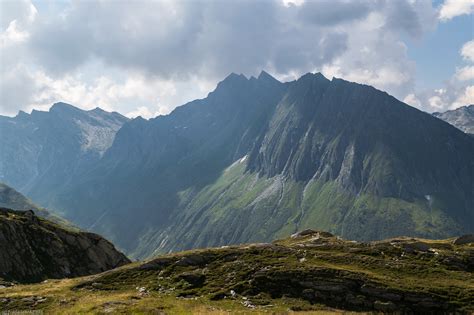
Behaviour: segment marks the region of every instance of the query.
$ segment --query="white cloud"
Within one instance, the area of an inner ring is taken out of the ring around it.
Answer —
[[[438,110],[442,109],[444,106],[444,104],[440,96],[432,96],[434,97],[430,97],[428,100],[430,106],[435,109]]]
[[[282,0],[283,4],[286,6],[294,5],[298,6],[302,4],[303,4],[304,0]]]
[[[462,46],[461,51],[461,55],[463,58],[464,59],[469,61],[474,62],[474,40],[470,40],[472,41],[467,42]]]
[[[459,51],[464,60],[471,64],[456,68],[454,75],[444,83],[444,87],[436,89],[430,89],[407,95],[404,101],[408,104],[429,112],[438,111],[443,111],[456,108],[474,103],[474,88],[471,84],[474,79],[474,66],[472,63],[474,60],[474,41],[470,41],[465,43]]]
[[[146,106],[141,106],[132,111],[127,113],[126,116],[130,118],[135,118],[140,116],[141,117],[147,119],[154,117],[159,115],[159,112],[152,113]]]
[[[19,30],[17,24],[17,20],[12,20],[14,21],[11,21],[8,27],[4,32],[0,33],[0,43],[1,47],[6,47],[12,45],[19,42],[23,42],[27,40],[29,36],[29,33],[25,31]]]
[[[472,13],[474,9],[474,1],[470,0],[446,0],[441,6],[439,13],[439,17],[441,21],[446,21],[458,16]]]
[[[421,102],[420,101],[416,96],[416,95],[412,93],[408,95],[402,101],[405,102],[405,103],[415,107],[419,107],[421,106]]]
[[[451,104],[450,109],[454,109],[458,108],[462,106],[474,104],[474,85],[470,85],[472,86],[467,86],[462,94]]]
[[[456,70],[455,78],[460,81],[464,81],[473,80],[474,78],[474,66],[466,66]]]
[[[78,1],[66,2],[61,9],[36,11],[29,1],[23,0],[8,9],[1,1],[1,12],[8,12],[8,22],[2,30],[6,31],[15,19],[12,38],[21,39],[2,49],[0,76],[7,74],[15,78],[11,92],[4,91],[6,84],[0,85],[0,94],[9,94],[0,103],[0,114],[13,114],[17,109],[46,108],[50,102],[63,101],[86,108],[99,106],[131,114],[144,106],[152,113],[167,113],[176,106],[197,97],[203,97],[223,78],[231,72],[253,75],[264,69],[284,80],[293,79],[308,71],[321,71],[326,75],[374,85],[398,97],[412,93],[415,74],[415,63],[407,56],[407,48],[401,39],[407,37],[418,38],[436,25],[437,11],[426,1],[392,1],[362,0],[354,2],[344,0],[292,1],[295,6],[281,0],[269,1],[257,1],[245,0],[229,2],[207,1],[137,1],[132,5],[118,1]]]

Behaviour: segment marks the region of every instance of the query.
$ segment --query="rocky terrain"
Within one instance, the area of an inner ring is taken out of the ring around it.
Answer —
[[[464,106],[456,109],[440,113],[441,112],[437,112],[433,113],[434,116],[439,118],[447,122],[461,130],[466,133],[474,135],[474,105],[467,105],[469,106]]]
[[[199,313],[248,312],[328,311],[340,310],[415,313],[469,313],[474,311],[474,234],[445,240],[432,240],[409,238],[398,238],[366,243],[347,241],[326,232],[306,230],[285,239],[278,240],[271,243],[261,243],[196,250],[161,256],[145,262],[135,263],[94,276],[30,286],[17,286],[0,291],[0,309],[41,309],[55,313],[145,313],[159,310],[163,314],[170,314],[195,312]]]
[[[92,233],[80,232],[76,230],[70,230],[65,227],[36,216],[33,211],[17,211],[4,208],[0,208],[0,280],[19,282],[36,282],[51,278],[61,278],[82,276],[99,273],[129,263],[128,258],[116,250],[112,244],[100,236]]]

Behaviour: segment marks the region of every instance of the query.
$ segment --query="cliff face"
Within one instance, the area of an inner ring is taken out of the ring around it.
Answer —
[[[68,230],[56,224],[40,218],[31,211],[16,211],[0,207],[0,277],[7,281],[30,282],[35,282],[50,278],[60,278],[82,276],[102,272],[131,262],[126,256],[116,250],[113,244],[96,234]]]

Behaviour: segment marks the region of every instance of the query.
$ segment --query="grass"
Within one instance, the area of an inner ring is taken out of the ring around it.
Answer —
[[[102,314],[106,313],[121,314],[244,314],[248,313],[259,314],[281,314],[294,313],[289,311],[290,307],[303,310],[311,310],[311,312],[302,312],[300,313],[322,314],[333,313],[338,311],[322,306],[314,306],[296,299],[284,298],[273,301],[271,305],[263,306],[256,310],[250,309],[242,304],[243,299],[226,299],[219,301],[212,301],[205,297],[182,298],[171,294],[163,294],[155,292],[150,292],[145,295],[140,294],[135,288],[115,290],[89,291],[72,289],[84,281],[89,281],[95,277],[84,277],[75,279],[59,280],[50,280],[46,283],[31,285],[20,285],[5,289],[0,294],[0,299],[7,297],[16,301],[7,305],[0,303],[0,309],[13,311],[26,310],[42,310],[50,314]],[[42,297],[46,297],[46,301],[33,306],[29,303],[23,301],[24,297],[38,296],[39,292]]]
[[[365,191],[355,194],[341,188],[339,183],[335,181],[314,180],[307,183],[295,181],[289,178],[277,177],[270,178],[246,171],[246,160],[241,160],[228,167],[213,183],[199,190],[191,188],[179,193],[180,201],[175,220],[178,224],[160,233],[152,228],[143,242],[138,245],[138,250],[131,257],[144,259],[152,250],[158,250],[153,254],[194,248],[254,242],[267,242],[276,238],[286,237],[298,230],[313,228],[329,231],[349,239],[366,240],[373,240],[402,235],[442,238],[465,233],[461,225],[452,217],[447,216],[444,208],[439,204],[440,196],[430,196],[434,201],[431,205],[425,198],[409,200],[404,200],[400,198],[376,196]]]
[[[346,311],[363,312],[378,310],[407,311],[418,312],[435,311],[474,312],[473,244],[458,246],[452,245],[452,240],[397,239],[370,243],[360,243],[345,241],[329,235],[313,232],[306,236],[278,240],[270,244],[251,244],[218,248],[194,250],[162,256],[145,262],[137,262],[98,275],[73,279],[51,280],[45,283],[15,286],[0,290],[0,310],[41,309],[53,314],[82,314],[111,312],[121,314],[194,314],[263,313],[285,314],[297,311],[312,313],[322,313]],[[31,302],[31,297],[47,298],[39,303]]]

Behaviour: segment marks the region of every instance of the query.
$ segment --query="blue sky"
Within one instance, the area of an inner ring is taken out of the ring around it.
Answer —
[[[461,15],[445,23],[439,23],[434,31],[428,33],[420,40],[407,40],[408,48],[408,56],[416,61],[417,69],[417,83],[418,87],[423,89],[434,88],[441,86],[444,80],[452,75],[453,69],[460,67],[465,64],[459,52],[464,43],[468,42],[474,38],[474,20],[472,15]]]
[[[2,0],[0,4],[0,115],[16,115],[17,111],[46,110],[55,102],[64,101],[84,109],[99,107],[120,112],[130,117],[143,116],[147,118],[167,113],[187,101],[204,97],[231,72],[242,73],[247,76],[256,75],[263,69],[283,81],[295,79],[307,72],[321,72],[329,78],[336,77],[372,85],[415,107],[430,112],[447,110],[474,103],[474,64],[473,17],[474,1],[470,0],[293,0],[238,0],[234,1],[194,0],[121,1],[117,0],[88,1],[70,0]]]

